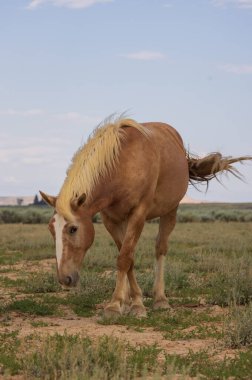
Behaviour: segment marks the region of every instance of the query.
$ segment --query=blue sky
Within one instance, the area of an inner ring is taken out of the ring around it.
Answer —
[[[129,115],[138,121],[162,121],[173,125],[182,135],[186,147],[199,155],[218,150],[225,155],[252,155],[252,0],[73,0],[1,0],[0,6],[0,195],[33,195],[40,189],[51,194],[57,194],[65,177],[65,173],[73,154],[97,124],[110,114],[127,110]],[[247,184],[231,177],[222,179],[225,186],[212,182],[207,194],[189,190],[189,196],[198,199],[222,201],[252,201],[252,163],[239,167],[246,178]]]

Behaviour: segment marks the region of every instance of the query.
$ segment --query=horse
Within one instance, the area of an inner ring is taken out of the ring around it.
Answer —
[[[231,164],[252,159],[248,156],[234,158],[224,157],[219,153],[210,154],[202,158],[192,156],[186,151],[181,137],[175,129],[167,124],[159,122],[139,123],[127,117],[107,120],[96,128],[84,145],[77,150],[67,171],[66,177],[57,197],[40,192],[44,201],[54,208],[54,214],[49,223],[49,229],[55,241],[58,280],[64,286],[69,288],[78,285],[79,273],[84,256],[93,243],[95,234],[92,217],[99,212],[105,227],[112,237],[118,249],[116,285],[111,300],[104,308],[105,317],[119,316],[128,308],[130,314],[140,317],[146,316],[146,309],[143,303],[142,292],[137,282],[134,270],[134,251],[146,221],[160,217],[159,228],[155,247],[156,267],[153,291],[154,300],[153,305],[154,309],[165,309],[170,307],[165,293],[164,278],[164,261],[168,247],[168,239],[176,224],[176,215],[179,203],[186,193],[189,183],[208,182],[222,172],[230,172],[239,177],[239,173]]]

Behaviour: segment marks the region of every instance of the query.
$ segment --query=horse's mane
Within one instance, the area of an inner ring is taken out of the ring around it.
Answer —
[[[71,163],[67,171],[67,175],[59,194],[56,204],[56,210],[68,220],[72,220],[73,216],[70,204],[74,199],[85,193],[88,200],[92,193],[93,189],[101,177],[108,175],[116,166],[118,161],[122,140],[126,137],[124,126],[135,128],[144,135],[148,136],[149,132],[147,128],[143,127],[142,125],[131,119],[118,118],[114,120],[109,118],[95,128],[93,132],[89,137],[87,141],[74,155]]]

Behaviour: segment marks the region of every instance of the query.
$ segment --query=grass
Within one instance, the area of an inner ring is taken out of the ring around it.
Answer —
[[[27,314],[41,316],[51,315],[55,314],[56,310],[56,305],[52,303],[48,303],[44,302],[41,300],[39,301],[32,298],[26,298],[19,300],[15,300],[9,303],[2,308],[2,312],[4,312],[4,313],[13,311],[18,312],[23,314]]]
[[[184,355],[172,355],[155,344],[130,346],[116,339],[108,338],[94,341],[87,337],[78,335],[53,335],[49,337],[35,333],[54,325],[53,319],[59,316],[68,318],[69,314],[82,319],[98,315],[96,305],[110,300],[115,283],[117,249],[102,224],[95,224],[96,236],[94,244],[85,257],[81,274],[81,282],[79,288],[65,293],[57,283],[55,266],[43,266],[43,260],[55,257],[55,247],[45,224],[0,224],[0,374],[21,374],[26,378],[120,379],[148,378],[171,378],[176,373],[182,376],[223,379],[234,378],[249,379],[251,374],[252,348],[252,314],[251,309],[252,287],[252,222],[227,222],[215,219],[217,221],[178,223],[171,239],[165,266],[165,279],[167,295],[173,308],[172,312],[152,310],[152,290],[154,275],[154,247],[158,226],[154,223],[146,225],[135,254],[135,263],[137,278],[143,292],[148,314],[147,319],[138,319],[126,314],[115,321],[106,319],[101,315],[98,323],[104,325],[113,325],[115,330],[121,326],[141,334],[150,331],[159,332],[165,342],[215,341],[215,351],[206,349]],[[21,339],[18,332],[12,332],[11,327],[17,315],[28,321],[33,330],[30,336]],[[218,210],[205,205],[189,208],[184,204],[183,212],[201,215],[198,220],[208,213],[218,214]],[[231,214],[238,211],[251,212],[250,204],[233,210],[227,206],[225,210]],[[235,354],[230,358],[217,358],[219,353],[226,349],[233,350]],[[216,306],[220,313],[214,313]]]
[[[83,379],[132,379],[135,375],[140,376],[148,371],[149,367],[153,371],[157,366],[157,358],[160,351],[156,346],[135,348],[129,347],[115,338],[104,336],[95,344],[87,337],[81,337],[78,335],[60,335],[56,334],[41,341],[38,351],[22,358],[21,365],[27,378],[44,378]]]
[[[185,223],[200,222],[204,223],[217,221],[230,222],[252,222],[252,216],[251,211],[252,207],[250,203],[234,204],[227,204],[223,203],[215,204],[204,203],[200,204],[181,204],[178,211],[178,222]],[[28,205],[30,206],[0,206],[0,223],[46,224],[53,213],[52,209],[46,205],[40,206]],[[98,213],[93,219],[94,222],[100,222],[101,219]]]
[[[166,355],[165,365],[168,369],[171,365],[175,373],[183,373],[198,379],[245,379],[250,380],[252,371],[252,351],[248,350],[247,352],[242,352],[238,353],[236,358],[232,359],[224,358],[224,360],[214,360],[207,351],[200,351],[196,353],[192,352],[185,356],[173,355]]]
[[[225,345],[229,348],[240,348],[246,346],[252,346],[252,302],[244,307],[240,308],[235,304],[231,307],[229,313],[225,319],[224,328],[224,337]]]
[[[196,353],[191,351],[186,355],[169,355],[155,345],[136,347],[129,346],[116,338],[104,336],[95,343],[88,337],[83,337],[79,335],[55,334],[51,336],[41,337],[36,335],[30,336],[21,342],[17,337],[17,332],[10,334],[0,334],[0,341],[3,343],[0,350],[0,364],[8,367],[8,372],[13,375],[22,372],[27,379],[57,378],[64,379],[124,379],[147,378],[148,374],[155,379],[171,379],[176,374],[193,377],[199,379],[227,379],[231,378],[242,379],[250,379],[252,368],[252,351],[240,352],[236,357],[231,359],[217,360],[205,350]],[[15,356],[15,352],[18,348],[22,355]],[[160,353],[165,359],[160,360]],[[20,349],[22,342],[22,352]]]

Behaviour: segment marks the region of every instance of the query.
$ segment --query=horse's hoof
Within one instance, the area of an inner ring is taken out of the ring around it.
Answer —
[[[105,318],[117,318],[121,316],[122,315],[121,308],[117,305],[113,305],[113,304],[111,305],[107,305],[104,310],[104,314]]]
[[[125,304],[122,305],[121,310],[121,314],[129,315],[128,314],[130,313],[130,309],[131,309],[130,305],[125,303]]]
[[[160,300],[155,302],[154,301],[153,308],[155,310],[157,310],[161,309],[166,310],[172,310],[170,305],[169,304],[167,300]]]
[[[147,315],[145,307],[141,305],[135,305],[133,304],[130,309],[130,315],[140,318],[145,318]]]

